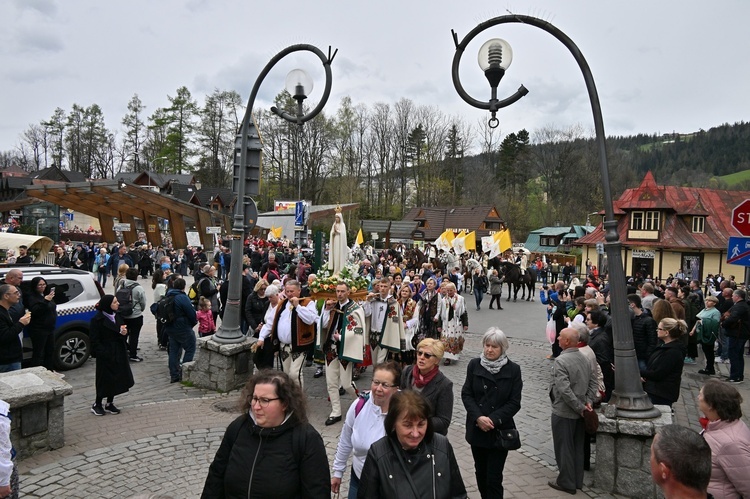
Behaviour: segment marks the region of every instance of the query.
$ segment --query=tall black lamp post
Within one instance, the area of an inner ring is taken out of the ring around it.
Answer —
[[[322,96],[317,106],[307,114],[303,114],[303,103],[312,88],[312,79],[302,70],[296,69],[290,72],[286,80],[286,88],[298,103],[296,115],[291,115],[274,107],[270,108],[273,113],[286,120],[300,126],[320,113],[329,98],[332,82],[331,64],[338,50],[331,53],[330,46],[327,57],[318,47],[307,44],[297,44],[286,48],[273,57],[260,73],[252,89],[236,141],[233,189],[237,196],[233,220],[231,252],[233,257],[230,264],[229,286],[226,306],[221,326],[213,337],[214,341],[221,343],[239,343],[245,340],[240,328],[243,304],[241,302],[243,249],[246,232],[255,227],[257,216],[257,209],[252,197],[259,194],[261,166],[261,140],[252,118],[253,106],[261,83],[273,67],[284,57],[294,52],[305,51],[313,52],[322,62],[326,77],[326,85]]]
[[[479,63],[491,86],[491,97],[489,101],[480,101],[469,96],[459,81],[459,63],[468,44],[481,32],[491,27],[502,24],[517,23],[533,26],[548,32],[567,47],[580,67],[586,84],[593,113],[604,197],[605,217],[603,224],[605,232],[605,246],[609,267],[610,302],[614,339],[616,373],[614,390],[609,403],[617,408],[617,416],[629,418],[650,418],[659,416],[660,412],[653,406],[641,386],[639,370],[633,344],[632,331],[626,296],[626,285],[619,239],[611,194],[603,120],[598,96],[592,73],[580,50],[570,38],[550,23],[534,17],[523,15],[508,15],[494,18],[479,24],[459,43],[456,32],[452,31],[456,51],[453,59],[452,72],[453,83],[459,95],[472,106],[490,111],[492,116],[488,124],[494,129],[499,124],[495,114],[498,110],[515,102],[529,92],[522,84],[515,94],[503,100],[497,99],[497,87],[512,59],[512,50],[506,41],[496,38],[485,43],[479,51]]]

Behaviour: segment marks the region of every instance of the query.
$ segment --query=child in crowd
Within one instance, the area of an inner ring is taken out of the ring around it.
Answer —
[[[211,301],[204,297],[201,297],[199,301],[199,308],[196,315],[198,320],[199,328],[198,330],[200,338],[215,334],[215,324],[211,308]]]

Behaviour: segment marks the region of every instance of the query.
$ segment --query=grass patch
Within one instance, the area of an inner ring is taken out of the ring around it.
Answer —
[[[745,181],[750,181],[750,170],[744,170],[738,172],[718,177],[717,178],[722,181],[726,183],[727,186],[731,187],[741,183]]]

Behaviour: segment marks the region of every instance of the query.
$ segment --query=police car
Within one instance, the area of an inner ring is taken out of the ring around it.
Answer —
[[[57,369],[62,370],[74,369],[83,365],[90,356],[91,348],[89,337],[89,323],[96,313],[95,306],[104,294],[103,290],[92,273],[81,270],[42,265],[9,265],[0,268],[0,279],[4,279],[9,269],[17,269],[23,272],[23,281],[20,289],[25,296],[30,290],[30,281],[37,276],[43,277],[48,286],[54,287],[56,292],[54,300],[57,304],[57,319],[54,333],[55,341],[55,361]],[[24,360],[31,357],[32,347],[29,338],[24,337]]]

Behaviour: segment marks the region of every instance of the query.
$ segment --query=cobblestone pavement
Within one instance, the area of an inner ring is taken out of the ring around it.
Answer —
[[[169,383],[166,353],[157,349],[153,319],[148,313],[141,336],[141,352],[144,362],[131,364],[136,383],[131,392],[115,399],[123,414],[96,417],[89,412],[94,396],[95,360],[90,360],[82,368],[66,373],[66,379],[74,388],[74,393],[65,400],[65,447],[36,455],[18,463],[23,496],[31,498],[127,498],[138,494],[159,493],[178,498],[199,498],[208,468],[229,422],[239,415],[234,405],[238,392],[221,394]],[[507,303],[505,312],[471,311],[472,331],[482,331],[496,322],[511,336],[510,357],[522,366],[524,384],[522,408],[516,420],[524,444],[519,451],[510,453],[503,476],[507,498],[554,498],[568,496],[547,487],[547,481],[557,476],[549,422],[550,412],[548,396],[550,361],[545,358],[549,351],[549,344],[531,339],[544,325],[539,303]],[[455,400],[453,418],[449,433],[470,498],[478,497],[470,448],[464,439],[465,411],[460,400],[460,390],[465,378],[466,361],[480,353],[480,332],[469,332],[461,362],[441,369],[454,383]],[[314,367],[305,368],[306,392],[309,398],[310,420],[323,437],[331,463],[342,424],[327,427],[322,424],[329,412],[324,378],[313,379]],[[698,429],[697,393],[705,377],[697,374],[700,365],[685,366],[680,402],[675,405],[676,422]],[[586,472],[583,496],[602,498],[615,497],[592,488],[593,473]],[[745,401],[745,414],[750,413],[748,387],[740,385]],[[370,369],[357,384],[367,388],[371,374]],[[726,374],[728,365],[719,364],[720,373]],[[348,475],[343,482],[341,494],[344,498]],[[353,399],[344,397],[342,402],[346,407]]]

